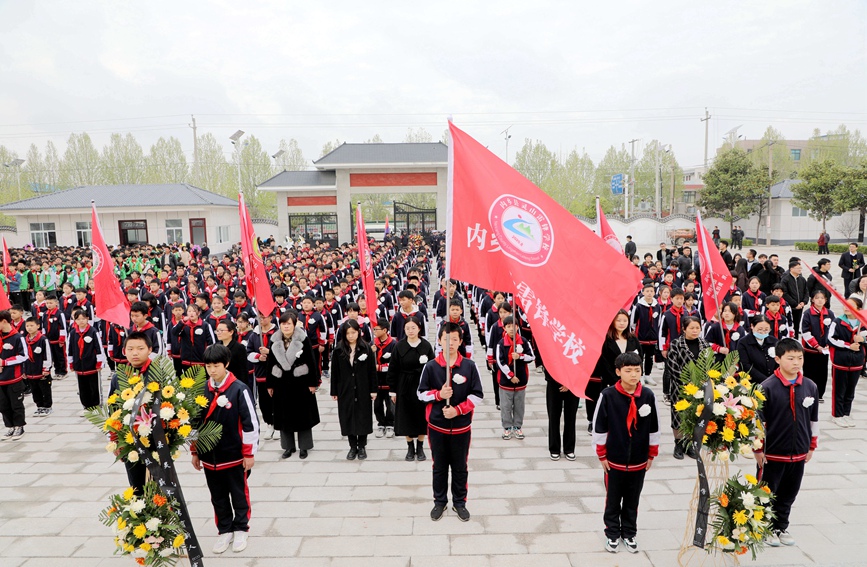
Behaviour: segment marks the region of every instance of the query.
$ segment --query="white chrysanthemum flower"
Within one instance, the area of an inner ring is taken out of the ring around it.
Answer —
[[[170,407],[165,407],[160,409],[160,418],[165,420],[169,420],[174,417],[175,413],[174,409]]]
[[[715,403],[714,402],[712,411],[715,416],[722,416],[726,414],[726,407],[721,403]]]

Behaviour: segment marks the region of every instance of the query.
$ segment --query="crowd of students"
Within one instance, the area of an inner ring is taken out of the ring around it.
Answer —
[[[149,357],[170,356],[178,372],[204,365],[210,378],[209,399],[231,389],[241,402],[214,414],[238,434],[226,441],[228,449],[194,456],[194,466],[205,468],[220,533],[214,552],[245,548],[250,506],[245,473],[253,466],[261,421],[265,440],[279,436],[283,459],[306,458],[314,447],[313,430],[320,422],[318,391],[326,380],[348,448],[346,460],[367,459],[368,437],[406,439],[406,461],[426,461],[425,440],[432,452],[434,505],[431,520],[440,520],[448,506],[450,474],[452,507],[458,518],[467,522],[467,463],[473,412],[485,394],[472,353],[483,350],[502,427],[502,440],[523,439],[524,408],[531,364],[545,377],[550,459],[575,460],[576,422],[581,400],[551,376],[535,346],[530,321],[512,295],[445,279],[443,240],[372,243],[378,307],[370,312],[360,281],[356,248],[346,245],[332,250],[326,245],[264,248],[275,311],[259,314],[247,295],[243,265],[237,253],[211,258],[202,255],[183,257],[170,247],[136,247],[115,251],[119,277],[131,306],[128,327],[99,321],[88,252],[80,249],[12,253],[20,270],[43,274],[42,283],[9,289],[14,308],[0,313],[0,407],[8,430],[3,439],[21,439],[25,424],[23,399],[28,385],[40,419],[52,414],[51,382],[75,372],[82,409],[101,403],[100,369],[128,363],[130,340],[146,344]],[[721,240],[720,251],[732,269],[733,283],[715,319],[704,317],[699,269],[688,246],[645,255],[644,262],[632,257],[645,282],[631,309],[619,311],[613,320],[586,393],[587,428],[605,472],[608,497],[604,516],[607,550],[636,552],[636,515],[644,474],[658,453],[660,433],[651,374],[658,365],[664,365],[662,395],[668,404],[678,400],[681,370],[705,348],[711,348],[720,359],[737,350],[742,366],[757,381],[812,385],[822,403],[831,359],[834,422],[841,427],[854,427],[850,414],[855,388],[864,366],[864,332],[851,312],[863,306],[856,292],[840,317],[828,310],[829,295],[814,279],[804,280],[796,257],[783,272],[775,255],[767,257],[749,249],[746,258],[732,257]],[[777,542],[791,544],[787,511],[775,520]],[[792,463],[808,460],[816,441],[810,429],[809,451],[788,455]],[[695,456],[690,445],[676,441],[673,457]],[[802,353],[804,371],[780,361]],[[816,271],[830,281],[828,260],[821,260]],[[801,471],[788,471],[775,482],[790,482]],[[429,320],[435,322],[436,336],[426,341]],[[673,436],[680,438],[676,412],[672,411]],[[477,345],[465,313],[477,328]],[[778,455],[766,452],[769,468]],[[141,470],[129,480],[144,478]]]

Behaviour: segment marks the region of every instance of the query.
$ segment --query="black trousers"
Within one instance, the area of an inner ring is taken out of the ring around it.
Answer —
[[[850,290],[850,284],[853,279],[852,272],[844,271],[842,276],[844,287],[844,297],[848,299],[852,292]]]
[[[434,502],[445,506],[448,502],[449,472],[451,468],[451,486],[452,502],[454,506],[459,507],[466,505],[468,486],[468,474],[467,463],[471,437],[471,432],[456,434],[445,434],[429,428],[428,438],[433,462],[432,466],[433,472],[433,490]]]
[[[133,463],[126,461],[124,461],[126,472],[128,478],[129,486],[134,488],[136,492],[139,496],[143,495],[143,488],[146,481],[146,467],[140,462]]]
[[[172,357],[174,368],[177,376],[181,376],[185,369],[183,365],[180,357]]]
[[[348,435],[348,439],[350,448],[354,448],[359,449],[367,446],[367,435]]]
[[[44,379],[31,380],[31,391],[34,403],[39,408],[51,408],[53,404],[52,391],[52,378],[42,378]]]
[[[325,351],[321,355],[321,370],[324,372],[328,371],[330,366],[330,358],[331,354],[332,346],[331,344],[325,344]]]
[[[375,416],[379,427],[393,427],[395,422],[394,411],[395,413],[395,405],[391,400],[389,390],[380,389],[377,393],[373,406]]]
[[[852,405],[855,395],[855,390],[861,375],[860,371],[845,371],[832,367],[832,388],[833,392],[832,405],[832,416],[837,417],[846,416],[850,415]]]
[[[251,514],[251,507],[246,472],[241,465],[218,471],[205,469],[205,474],[215,514],[215,520],[219,534],[241,531],[245,532],[249,531],[249,521]]]
[[[828,375],[828,367],[829,355],[809,351],[805,349],[804,354],[804,361],[803,372],[804,376],[808,377],[816,383],[818,390],[819,399],[823,399],[827,387]]]
[[[78,387],[79,391],[79,398],[83,408],[88,409],[100,405],[101,401],[101,396],[99,380],[99,373],[83,375],[77,374]]]
[[[26,425],[25,414],[25,409],[23,401],[25,389],[25,385],[23,380],[12,384],[0,386],[0,413],[3,417],[4,424],[7,428],[16,427],[22,427]]]
[[[800,336],[801,322],[802,317],[803,313],[803,309],[799,310],[795,309],[792,309],[792,313],[794,328],[794,338],[798,338]]]
[[[562,450],[567,454],[574,453],[576,440],[576,422],[579,400],[571,391],[561,392],[559,384],[553,381],[547,381],[546,390],[546,403],[548,415],[548,434],[549,452],[559,454],[561,450],[560,421],[562,414],[563,420]]]
[[[775,517],[772,521],[772,526],[774,530],[786,531],[788,527],[790,511],[799,491],[805,468],[805,461],[794,462],[790,463],[768,461],[763,468],[759,468],[757,476],[760,481],[765,481],[775,496],[773,507]]]
[[[605,533],[609,539],[632,538],[637,534],[637,521],[639,500],[643,486],[646,470],[622,471],[612,469],[605,474],[606,496],[604,515]]]
[[[273,399],[267,391],[267,386],[266,382],[257,382],[259,407],[262,414],[263,420],[267,425],[274,425],[273,412],[274,414],[273,405]]]
[[[648,344],[642,343],[642,376],[649,376],[653,369],[656,353],[656,345],[653,343]]]
[[[54,366],[55,374],[60,375],[65,375],[67,372],[67,360],[64,347],[59,343],[55,344],[51,342],[49,345]]]
[[[495,400],[495,404],[498,408],[500,404],[499,385],[496,366],[494,366],[492,370],[492,381]]]

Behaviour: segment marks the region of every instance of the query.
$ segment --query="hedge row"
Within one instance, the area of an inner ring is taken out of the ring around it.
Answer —
[[[818,244],[815,242],[795,242],[795,248],[798,250],[809,251],[818,252]],[[834,243],[828,245],[829,253],[834,253],[841,254],[849,251],[849,244],[832,244]],[[859,246],[859,251],[863,253],[867,254],[867,246]]]

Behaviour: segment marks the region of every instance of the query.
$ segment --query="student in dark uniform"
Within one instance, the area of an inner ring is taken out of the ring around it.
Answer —
[[[826,290],[817,290],[813,292],[811,307],[803,314],[800,338],[804,351],[804,373],[809,376],[817,385],[820,404],[823,400],[827,385],[829,354],[828,332],[835,316],[831,310],[826,308],[827,298]]]
[[[655,289],[652,283],[645,283],[642,290],[642,294],[633,307],[630,324],[633,333],[641,345],[643,364],[643,380],[650,385],[657,385],[650,377],[658,348],[660,315],[661,309],[654,297]]]
[[[388,375],[389,368],[395,347],[397,343],[388,333],[388,319],[379,319],[375,324],[373,330],[375,337],[374,341],[378,389],[376,398],[374,402],[374,414],[377,421],[377,429],[374,435],[378,438],[386,437],[390,438],[394,437],[395,405],[389,394]]]
[[[777,368],[775,348],[778,341],[777,337],[772,334],[772,328],[768,318],[762,315],[757,315],[752,318],[751,331],[747,336],[738,342],[737,351],[739,355],[738,367],[749,374],[754,382],[759,383],[770,377]]]
[[[51,357],[55,370],[55,377],[61,377],[66,375],[67,371],[67,363],[65,349],[65,344],[67,336],[67,330],[68,326],[67,319],[64,313],[59,307],[56,295],[51,295],[46,300],[46,311],[41,318],[41,326],[44,334],[49,342],[51,350]],[[37,314],[32,315],[38,318]]]
[[[31,317],[25,321],[25,343],[27,347],[27,359],[23,365],[24,373],[27,379],[31,381],[31,391],[34,402],[37,408],[32,417],[44,417],[52,413],[52,382],[51,378],[52,356],[50,344],[46,336],[41,333],[38,319]]]
[[[867,333],[853,313],[855,309],[860,310],[864,306],[858,298],[850,297],[843,308],[843,314],[832,322],[829,332],[829,342],[831,346],[832,386],[832,422],[841,427],[854,427],[855,423],[850,416],[856,388],[865,364],[865,337]]]
[[[70,369],[76,373],[78,381],[80,403],[84,409],[95,407],[101,403],[101,390],[99,380],[99,373],[105,361],[105,355],[97,332],[89,323],[88,314],[85,310],[77,308],[73,311],[73,319],[74,323],[70,328],[67,345],[67,361]]]

